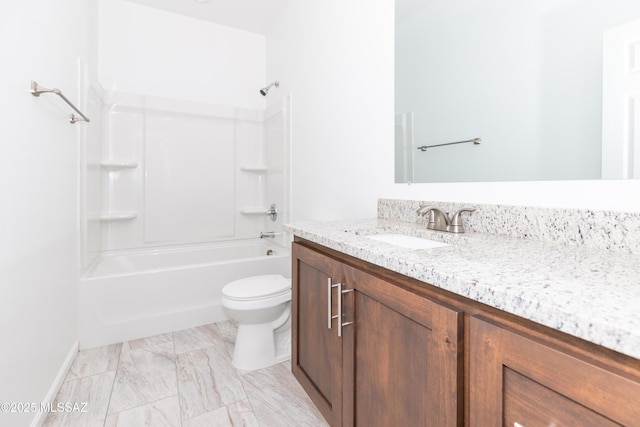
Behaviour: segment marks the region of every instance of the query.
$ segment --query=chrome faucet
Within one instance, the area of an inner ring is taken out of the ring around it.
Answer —
[[[428,205],[421,205],[419,209],[416,211],[419,216],[423,216],[428,215],[428,220],[427,229],[455,233],[464,233],[464,227],[461,218],[461,214],[464,212],[471,212],[475,211],[475,208],[470,208],[466,207],[459,210],[449,219],[446,213],[434,206]]]

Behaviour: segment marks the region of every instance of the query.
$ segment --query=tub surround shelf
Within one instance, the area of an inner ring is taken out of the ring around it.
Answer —
[[[107,160],[100,163],[101,167],[109,171],[116,171],[124,169],[133,169],[137,168],[139,164],[136,162],[131,161],[127,161]]]
[[[266,213],[269,209],[268,207],[247,207],[245,208],[240,208],[239,211],[241,214],[248,215],[265,215]]]
[[[431,285],[635,358],[640,358],[640,313],[637,309],[640,298],[640,255],[631,253],[618,253],[586,247],[578,247],[555,242],[534,241],[480,233],[468,233],[457,235],[430,231],[422,224],[380,219],[325,222],[300,222],[286,226],[286,230],[298,237],[406,276],[425,282],[425,286]],[[364,236],[376,233],[400,233],[449,243],[449,246],[422,250],[415,250],[373,240]]]
[[[139,212],[131,211],[127,211],[125,212],[105,212],[100,214],[100,220],[106,222],[130,220],[137,218]]]
[[[240,166],[240,168],[241,172],[242,171],[254,173],[264,173],[268,171],[268,169],[266,165],[244,165]]]

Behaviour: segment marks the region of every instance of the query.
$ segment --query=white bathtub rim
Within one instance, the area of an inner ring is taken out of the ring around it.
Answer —
[[[273,242],[260,239],[239,239],[237,240],[232,240],[193,244],[181,245],[159,246],[147,248],[123,249],[104,251],[92,261],[90,265],[81,273],[80,278],[82,282],[97,280],[105,278],[142,274],[151,274],[166,271],[187,269],[200,266],[222,264],[229,264],[238,263],[265,258],[278,258],[290,256],[290,249]],[[177,253],[224,247],[249,245],[252,244],[262,244],[273,249],[277,252],[272,255],[265,255],[227,260],[189,263],[158,268],[152,268],[133,272],[129,271],[125,272],[99,275],[95,275],[95,271],[100,263],[107,258],[125,256],[138,256]]]

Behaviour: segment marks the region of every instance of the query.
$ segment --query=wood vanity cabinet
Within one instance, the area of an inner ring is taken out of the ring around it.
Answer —
[[[470,325],[470,426],[475,427],[498,426],[521,427],[574,426],[587,427],[640,426],[640,383],[597,363],[591,363],[520,333],[478,317],[471,317]]]
[[[292,261],[293,265],[292,282],[292,372],[330,425],[335,426],[341,425],[343,406],[343,347],[341,337],[337,336],[336,330],[327,328],[330,321],[332,326],[337,323],[332,319],[328,319],[327,311],[337,312],[337,302],[330,303],[326,286],[342,279],[342,264],[335,260],[300,246],[294,243],[292,247]]]
[[[292,251],[293,267],[292,284],[293,288],[292,313],[293,328],[292,350],[292,371],[331,426],[416,426],[453,427],[462,425],[461,387],[462,369],[461,337],[462,317],[460,312],[430,300],[295,242]]]
[[[617,426],[640,427],[640,361],[547,327],[301,239],[296,238],[292,250],[293,269],[292,274],[292,371],[331,426],[374,426],[567,427],[600,427]]]

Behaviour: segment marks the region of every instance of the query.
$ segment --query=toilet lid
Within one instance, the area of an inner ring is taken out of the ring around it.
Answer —
[[[287,279],[280,275],[261,275],[241,279],[231,282],[224,286],[222,292],[225,297],[236,300],[252,300],[279,295],[289,292],[291,287],[290,279]]]

